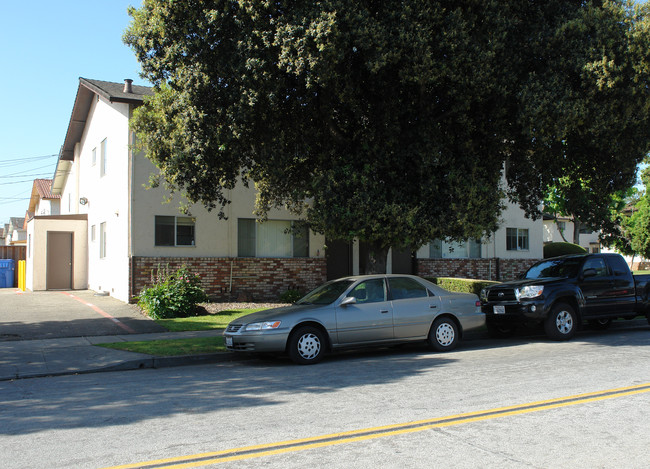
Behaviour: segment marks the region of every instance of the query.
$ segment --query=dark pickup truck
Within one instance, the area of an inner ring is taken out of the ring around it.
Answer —
[[[564,256],[540,261],[523,274],[519,280],[493,285],[481,291],[482,310],[485,314],[489,333],[495,337],[503,337],[512,334],[518,325],[526,323],[543,323],[547,336],[555,340],[566,340],[571,338],[584,320],[596,328],[607,328],[613,319],[620,318],[632,319],[638,316],[645,316],[650,324],[650,307],[649,303],[650,275],[633,275],[624,259],[619,254],[583,254]]]

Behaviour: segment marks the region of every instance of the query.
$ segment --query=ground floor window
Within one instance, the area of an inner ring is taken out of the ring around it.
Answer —
[[[190,217],[164,216],[155,216],[155,246],[195,246],[195,218]]]
[[[262,223],[257,223],[255,219],[239,218],[238,223],[238,257],[309,257],[309,232],[307,226],[299,226],[292,221],[274,220],[268,220]]]
[[[511,228],[506,228],[506,249],[509,251],[529,251],[529,229]]]
[[[480,240],[470,239],[469,240],[460,242],[450,241],[436,240],[429,242],[429,258],[437,259],[444,258],[481,258],[481,244]]]

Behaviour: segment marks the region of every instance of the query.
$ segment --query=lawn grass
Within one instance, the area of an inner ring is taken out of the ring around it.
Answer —
[[[218,329],[225,329],[230,322],[237,318],[250,313],[260,311],[266,308],[261,308],[257,309],[249,309],[225,311],[213,314],[183,318],[159,319],[154,321],[172,332],[189,331],[198,331]]]
[[[207,354],[226,351],[223,337],[219,336],[215,337],[162,340],[132,342],[119,342],[115,343],[99,344],[100,346],[112,349],[140,353],[162,357],[190,355],[203,354]]]
[[[217,337],[161,340],[99,344],[99,346],[119,350],[146,354],[161,357],[206,354],[226,351],[223,337]],[[225,329],[230,322],[237,318],[247,314],[263,310],[263,308],[255,309],[229,310],[207,315],[182,318],[158,319],[154,321],[172,332],[213,330],[218,329]]]

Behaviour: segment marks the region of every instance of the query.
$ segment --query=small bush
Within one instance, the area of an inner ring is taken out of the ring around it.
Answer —
[[[280,297],[280,302],[283,303],[288,303],[292,304],[294,303],[304,296],[300,291],[290,289],[283,293]]]
[[[571,254],[580,254],[587,253],[587,250],[581,246],[572,243],[564,242],[554,242],[545,244],[543,250],[543,254],[545,259],[566,255]]]
[[[161,271],[160,267],[155,278],[152,271],[152,286],[143,290],[139,296],[138,304],[152,319],[161,319],[194,316],[197,311],[196,304],[207,300],[207,296],[200,285],[200,279],[198,275],[190,273],[184,265],[174,273],[169,274],[167,270]]]
[[[495,281],[469,279],[453,278],[427,278],[425,279],[449,291],[454,292],[474,293],[478,296],[483,288],[495,284],[500,283]]]

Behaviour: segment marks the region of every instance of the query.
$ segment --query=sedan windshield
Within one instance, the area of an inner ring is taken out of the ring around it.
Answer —
[[[555,278],[569,278],[577,276],[580,266],[584,259],[580,257],[573,257],[575,258],[555,259],[541,262],[531,267],[526,273],[524,277],[526,279]]]
[[[329,282],[318,287],[296,302],[296,304],[305,304],[328,305],[337,299],[353,282],[353,280],[339,280],[337,281]]]

